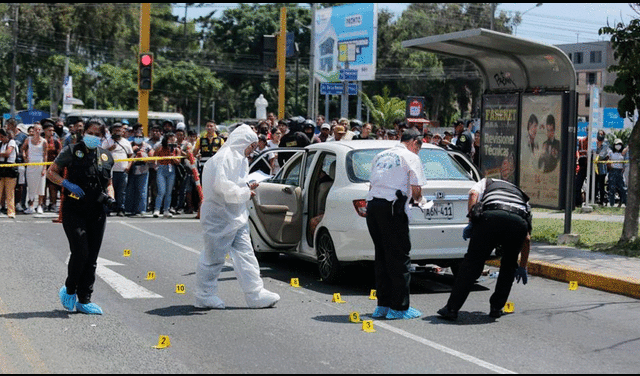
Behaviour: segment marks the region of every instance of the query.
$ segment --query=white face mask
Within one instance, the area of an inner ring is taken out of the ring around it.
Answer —
[[[618,151],[622,150],[622,145],[618,144],[614,146],[614,148],[617,152]]]

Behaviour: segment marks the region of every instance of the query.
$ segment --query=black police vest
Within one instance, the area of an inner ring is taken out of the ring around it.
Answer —
[[[84,143],[81,142],[76,144],[71,145],[72,160],[70,164],[67,168],[67,180],[79,186],[85,192],[85,196],[79,200],[69,196],[70,192],[65,190],[65,205],[76,202],[86,205],[93,206],[97,206],[97,200],[101,193],[106,191],[111,175],[111,171],[114,161],[110,153],[102,148],[97,148],[94,150],[90,150],[85,147]]]
[[[485,191],[481,203],[481,204],[484,209],[487,205],[496,204],[504,204],[508,205],[512,204],[519,205],[526,207],[529,200],[529,198],[520,188],[509,182],[501,180],[495,180],[487,177]]]
[[[221,146],[222,142],[221,143],[221,138],[216,135],[211,143],[206,136],[200,138],[200,151],[201,157],[207,159],[213,156],[215,152],[217,152]]]

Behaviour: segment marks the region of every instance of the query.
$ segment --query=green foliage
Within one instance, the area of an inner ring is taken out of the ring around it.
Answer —
[[[388,129],[392,129],[394,120],[403,119],[405,115],[406,104],[404,100],[396,97],[389,97],[390,91],[388,87],[384,87],[382,96],[378,95],[374,95],[371,100],[364,92],[362,95],[363,102],[369,109],[375,124]]]

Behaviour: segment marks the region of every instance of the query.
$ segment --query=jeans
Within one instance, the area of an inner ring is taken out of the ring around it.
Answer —
[[[115,170],[112,174],[112,183],[114,191],[117,208],[117,211],[125,212],[125,203],[126,191],[127,187],[128,173],[124,172],[115,172]]]
[[[158,165],[157,172],[157,195],[155,203],[155,210],[158,211],[162,208],[165,213],[168,211],[171,201],[171,196],[175,179],[175,167],[172,165]]]
[[[622,169],[618,169],[610,168],[608,174],[609,189],[608,193],[609,197],[609,202],[610,206],[614,206],[615,202],[615,196],[616,190],[620,197],[620,203],[626,205],[626,191],[624,186],[623,171]]]
[[[147,208],[147,190],[149,174],[148,172],[138,175],[134,174],[130,174],[128,179],[126,199],[125,202],[125,208],[127,212],[136,214],[145,212]]]

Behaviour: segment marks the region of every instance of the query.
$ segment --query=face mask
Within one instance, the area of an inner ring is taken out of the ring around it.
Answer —
[[[143,138],[141,137],[135,137],[134,139],[134,143],[139,144],[141,144],[143,142]]]
[[[598,135],[597,138],[598,141],[604,141],[604,136]]]
[[[622,150],[622,145],[618,145],[620,144],[616,145],[615,144],[614,148],[617,152],[618,151]]]
[[[90,149],[94,149],[101,145],[100,144],[100,138],[92,135],[86,134],[88,135],[84,135],[82,140],[86,146]]]

